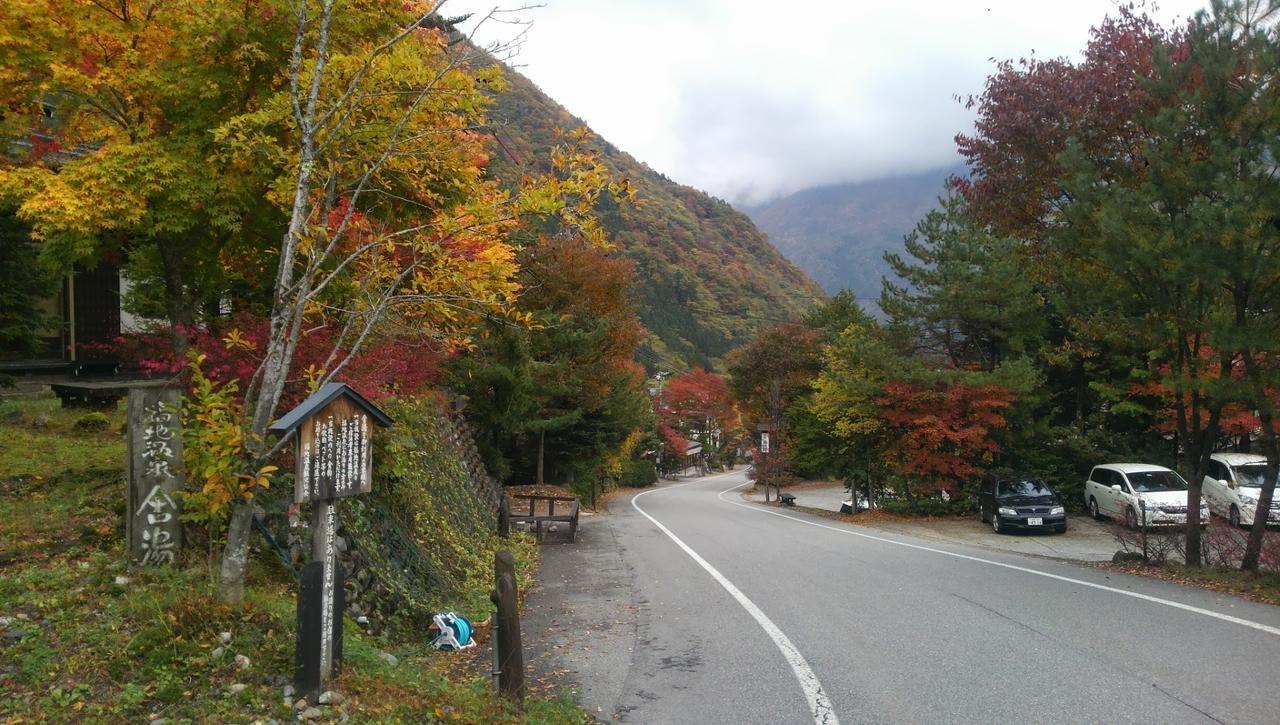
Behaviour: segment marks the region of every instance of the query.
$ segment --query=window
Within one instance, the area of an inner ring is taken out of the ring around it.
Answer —
[[[1000,481],[997,493],[998,497],[1015,496],[1046,496],[1051,494],[1050,490],[1045,486],[1043,482],[1036,479],[1012,479]]]
[[[1238,480],[1241,486],[1252,488],[1260,488],[1263,484],[1265,477],[1266,463],[1252,463],[1236,466],[1235,469]]]
[[[1225,465],[1218,461],[1210,461],[1208,471],[1209,477],[1225,483],[1230,481],[1230,477]]]
[[[1108,488],[1113,485],[1124,485],[1123,475],[1116,471],[1109,469],[1097,468],[1094,472],[1093,480],[1104,488]]]
[[[1154,470],[1129,473],[1128,477],[1134,489],[1139,492],[1185,491],[1188,487],[1186,483],[1176,472]]]

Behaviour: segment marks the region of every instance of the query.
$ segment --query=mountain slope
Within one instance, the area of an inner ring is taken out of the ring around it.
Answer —
[[[601,139],[598,144],[611,171],[635,185],[643,204],[618,206],[610,201],[601,204],[602,221],[623,254],[637,264],[637,288],[634,292],[638,313],[654,337],[649,349],[641,349],[641,359],[649,368],[695,365],[713,367],[728,351],[750,339],[755,330],[776,320],[795,318],[823,295],[820,288],[775,248],[749,218],[726,203],[690,187],[679,185]],[[491,166],[500,179],[533,167],[544,168],[548,150],[556,143],[555,129],[571,130],[583,124],[521,75],[507,68],[508,89],[500,93],[490,114],[500,146]]]
[[[883,260],[884,251],[903,251],[903,238],[925,214],[936,206],[946,178],[961,171],[961,167],[948,167],[913,175],[807,189],[765,204],[747,208],[746,212],[783,254],[811,276],[829,293],[849,288],[861,299],[871,301],[879,296],[881,276],[892,274]]]

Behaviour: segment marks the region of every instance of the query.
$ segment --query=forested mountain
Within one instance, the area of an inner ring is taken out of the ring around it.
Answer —
[[[700,365],[713,368],[728,351],[750,339],[754,331],[776,320],[796,317],[823,295],[819,287],[775,248],[749,218],[723,201],[674,182],[600,138],[599,147],[612,171],[636,187],[641,204],[617,206],[610,201],[602,203],[602,221],[624,255],[636,263],[637,289],[633,290],[639,315],[653,335],[640,352],[640,359],[650,368]],[[507,69],[507,89],[501,92],[490,114],[495,135],[500,142],[493,155],[492,167],[501,179],[545,165],[548,149],[557,143],[556,129],[568,130],[585,125],[520,74]]]
[[[767,233],[770,240],[783,254],[813,278],[829,293],[848,288],[865,303],[874,300],[880,293],[882,276],[891,274],[883,256],[886,251],[903,252],[903,238],[930,209],[935,208],[946,178],[962,170],[957,166],[911,175],[808,189],[745,210],[758,227]]]

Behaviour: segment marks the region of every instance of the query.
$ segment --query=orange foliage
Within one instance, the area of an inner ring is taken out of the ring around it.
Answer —
[[[887,463],[901,473],[918,477],[940,490],[957,491],[960,482],[977,471],[976,463],[989,460],[1001,449],[989,434],[1007,425],[1003,413],[1013,402],[1013,393],[1009,389],[995,385],[972,386],[959,383],[941,383],[931,386],[902,381],[887,381],[883,387],[883,392],[875,401],[890,433],[884,455]]]

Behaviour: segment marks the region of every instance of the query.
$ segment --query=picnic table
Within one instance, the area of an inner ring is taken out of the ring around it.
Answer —
[[[508,491],[503,496],[508,524],[523,523],[532,525],[535,533],[536,540],[541,542],[544,534],[544,525],[568,524],[568,541],[575,542],[580,510],[580,502],[575,495],[564,493],[531,493],[516,491]]]

